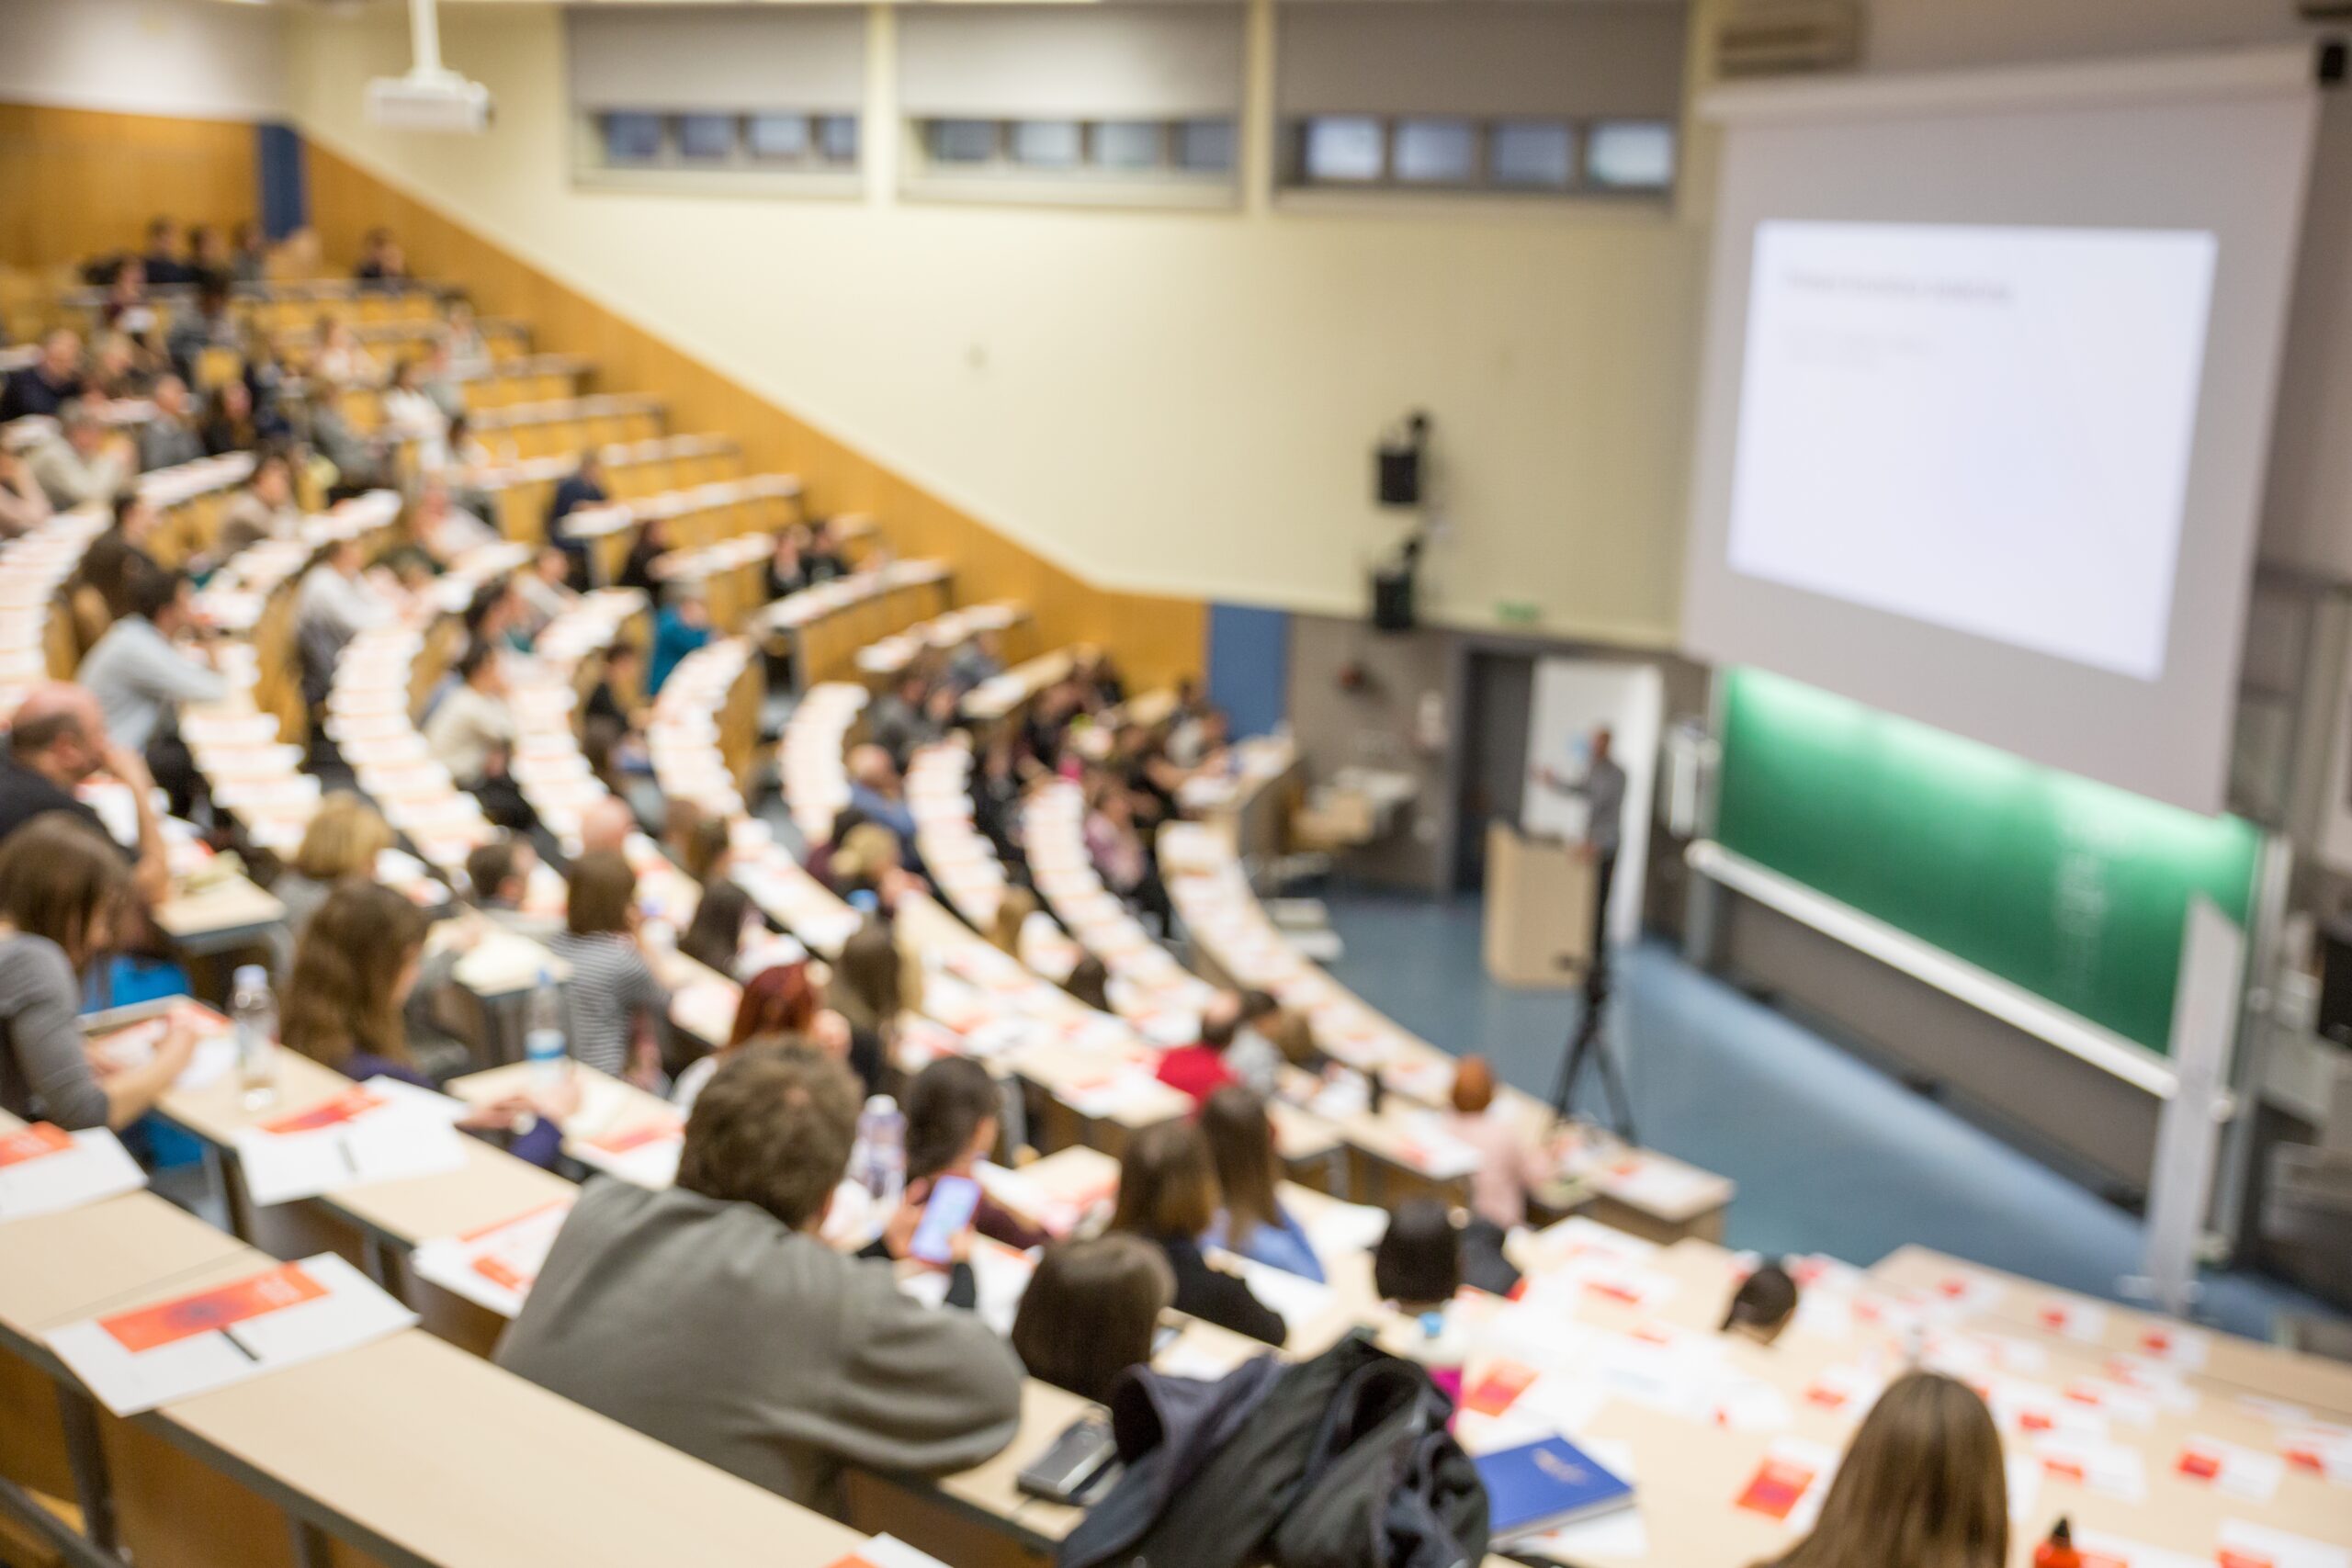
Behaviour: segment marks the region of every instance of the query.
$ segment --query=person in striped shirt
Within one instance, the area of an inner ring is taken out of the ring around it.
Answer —
[[[657,1032],[665,1021],[671,996],[655,976],[638,934],[639,916],[635,904],[637,874],[619,852],[603,850],[581,855],[571,867],[565,931],[553,938],[548,946],[571,966],[571,976],[563,992],[563,1020],[571,1055],[588,1066],[649,1085],[660,1077]]]

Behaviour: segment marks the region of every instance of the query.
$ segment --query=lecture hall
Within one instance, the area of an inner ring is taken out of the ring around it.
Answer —
[[[2352,1568],[2352,3],[2275,0],[0,0],[0,1568]]]

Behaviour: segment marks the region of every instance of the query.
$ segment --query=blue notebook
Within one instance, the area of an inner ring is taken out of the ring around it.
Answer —
[[[1557,1436],[1481,1456],[1475,1461],[1488,1495],[1491,1539],[1499,1544],[1632,1505],[1634,1488],[1566,1439]]]

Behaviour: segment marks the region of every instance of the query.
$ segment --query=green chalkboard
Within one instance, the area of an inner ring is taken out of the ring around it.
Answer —
[[[2249,908],[2260,835],[2238,818],[2200,818],[1751,669],[1725,673],[1717,839],[1724,846],[2158,1052],[2166,1051],[2184,920],[2191,894],[2203,893],[2240,922]]]

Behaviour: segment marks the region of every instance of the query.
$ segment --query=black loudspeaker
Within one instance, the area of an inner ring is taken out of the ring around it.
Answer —
[[[1413,629],[1416,623],[1415,598],[1415,576],[1410,561],[1400,567],[1379,570],[1373,574],[1373,624],[1375,629],[1385,632],[1400,632]]]
[[[2352,917],[2338,917],[2324,923],[2321,929],[2322,966],[2315,1033],[2352,1046]]]
[[[1421,450],[1417,441],[1413,443],[1384,443],[1376,448],[1376,499],[1383,507],[1415,508],[1421,502]]]

